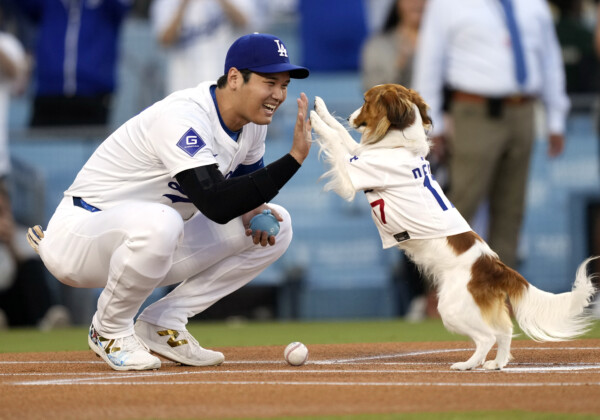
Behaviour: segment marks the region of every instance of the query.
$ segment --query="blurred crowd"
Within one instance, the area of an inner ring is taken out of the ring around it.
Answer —
[[[23,245],[23,226],[11,209],[11,192],[15,190],[11,174],[9,115],[11,98],[25,96],[30,104],[29,128],[106,126],[114,120],[115,98],[120,89],[119,72],[123,26],[134,20],[154,36],[151,41],[164,63],[164,77],[157,86],[147,86],[157,94],[137,104],[139,111],[164,95],[222,75],[225,52],[234,39],[245,33],[294,29],[304,65],[314,72],[351,71],[360,75],[364,89],[380,83],[399,83],[418,90],[431,106],[434,117],[432,161],[438,181],[446,188],[449,198],[468,219],[473,219],[482,211],[487,211],[485,236],[507,264],[518,269],[517,243],[524,210],[525,183],[534,134],[534,118],[538,102],[545,103],[548,120],[549,157],[560,155],[563,147],[564,119],[568,112],[596,112],[600,79],[597,69],[600,52],[599,6],[595,0],[543,0],[511,1],[521,21],[542,17],[539,29],[517,27],[526,40],[521,47],[528,68],[523,82],[513,74],[513,59],[501,55],[492,45],[505,43],[508,30],[493,30],[509,22],[506,0],[480,0],[465,6],[445,0],[113,0],[0,0],[0,326],[36,326],[44,329],[89,322],[74,315],[71,302],[47,283],[53,281],[36,254]],[[435,296],[414,266],[400,257],[394,281],[408,283],[411,304],[398,314],[414,320],[436,315]],[[483,133],[494,133],[495,148],[480,141]],[[498,127],[521,127],[517,130],[503,130]],[[135,71],[153,71],[152,65]],[[541,48],[543,59],[534,58]]]

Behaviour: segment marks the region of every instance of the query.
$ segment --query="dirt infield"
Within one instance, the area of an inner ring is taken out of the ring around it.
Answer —
[[[0,419],[131,419],[152,418],[161,419],[296,416],[371,413],[432,412],[486,410],[521,410],[543,412],[600,414],[600,340],[587,339],[563,343],[514,342],[512,352],[515,359],[502,371],[451,372],[449,367],[453,362],[466,360],[474,349],[466,342],[405,343],[326,345],[311,345],[309,362],[301,367],[289,367],[283,360],[283,347],[220,348],[227,355],[223,366],[207,368],[180,366],[166,360],[161,370],[145,372],[115,372],[91,352],[0,354]]]

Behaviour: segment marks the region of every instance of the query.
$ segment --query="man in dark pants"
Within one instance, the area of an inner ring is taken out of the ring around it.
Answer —
[[[513,0],[477,0],[465,4],[448,0],[431,0],[426,7],[415,59],[415,89],[421,93],[431,108],[435,146],[432,151],[440,157],[447,153],[450,185],[448,197],[467,220],[471,220],[484,200],[490,201],[488,243],[510,267],[517,268],[517,254],[519,234],[523,217],[530,157],[535,134],[535,115],[536,101],[541,100],[545,106],[548,135],[548,155],[553,158],[562,152],[564,145],[564,132],[569,103],[565,90],[565,79],[561,54],[548,4],[542,0],[517,1]],[[445,130],[441,111],[444,85],[452,90],[449,114],[454,133]],[[451,142],[444,142],[451,133]]]

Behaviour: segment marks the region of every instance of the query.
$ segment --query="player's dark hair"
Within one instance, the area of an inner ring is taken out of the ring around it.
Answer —
[[[227,82],[227,74],[223,74],[225,75],[220,76],[218,80],[217,81],[217,88],[222,88],[226,86]],[[242,69],[244,70],[239,70],[243,77],[244,83],[246,83],[249,81],[250,77],[253,72],[247,69]]]

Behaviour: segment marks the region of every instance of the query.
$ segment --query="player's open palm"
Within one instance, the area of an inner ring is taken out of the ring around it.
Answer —
[[[311,141],[311,124],[308,118],[308,97],[302,92],[300,98],[297,99],[298,107],[297,119],[295,125],[293,143],[290,153],[301,165],[305,159],[308,156],[312,142]]]

